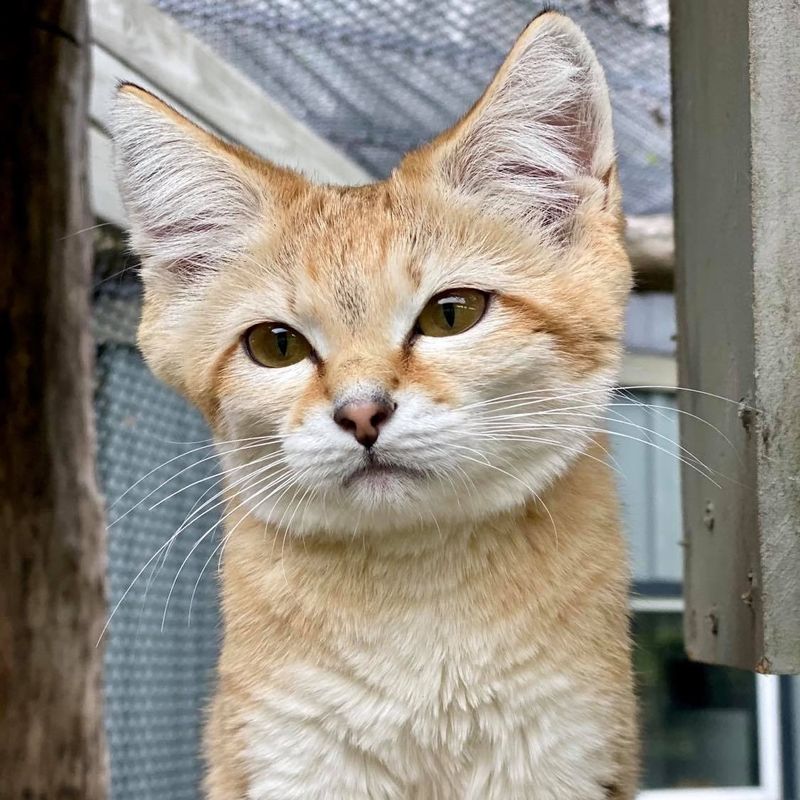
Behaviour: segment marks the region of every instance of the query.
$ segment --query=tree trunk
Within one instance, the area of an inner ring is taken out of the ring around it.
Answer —
[[[95,645],[104,619],[105,536],[100,501],[95,482],[91,389],[92,344],[90,333],[91,238],[86,186],[86,128],[89,76],[87,14],[84,0],[28,0],[8,4],[0,31],[0,82],[3,107],[0,117],[0,401],[0,800],[100,800],[106,796],[107,772],[102,710],[101,652]]]

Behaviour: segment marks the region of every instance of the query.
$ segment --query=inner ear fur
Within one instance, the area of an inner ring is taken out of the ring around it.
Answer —
[[[202,129],[155,96],[135,85],[123,84],[119,87],[111,118],[111,130],[115,148],[115,166],[122,197],[128,214],[132,247],[141,257],[145,282],[161,279],[182,283],[239,258],[257,237],[268,231],[275,214],[277,184],[288,180],[300,182],[300,177],[266,162]]]
[[[584,202],[594,199],[598,209],[618,211],[619,193],[616,183],[611,108],[604,74],[592,48],[582,31],[568,17],[549,11],[536,18],[522,33],[486,91],[462,120],[423,149],[409,157],[400,169],[428,175],[449,198],[469,204],[486,213],[552,233],[562,233],[570,228],[575,213]]]

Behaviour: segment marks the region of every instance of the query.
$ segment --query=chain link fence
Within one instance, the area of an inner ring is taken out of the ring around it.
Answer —
[[[111,797],[115,800],[197,800],[202,772],[200,731],[211,688],[219,641],[219,621],[215,575],[221,535],[215,526],[220,520],[219,467],[207,429],[199,413],[151,374],[135,344],[142,299],[133,259],[128,257],[121,235],[105,229],[96,239],[94,329],[96,346],[95,399],[98,474],[107,503],[110,625],[105,635],[105,707],[111,765]]]

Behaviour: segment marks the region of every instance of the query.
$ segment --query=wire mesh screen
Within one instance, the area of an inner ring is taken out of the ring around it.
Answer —
[[[94,304],[97,349],[95,402],[97,425],[99,478],[107,500],[109,564],[109,604],[114,613],[106,637],[106,719],[110,750],[112,800],[196,800],[202,771],[200,736],[202,720],[211,687],[219,633],[215,575],[219,540],[212,528],[219,518],[216,502],[218,464],[208,443],[209,433],[198,413],[151,375],[134,344],[140,306],[138,281],[110,279],[100,282]]]
[[[154,0],[158,5],[255,81],[273,98],[377,177],[386,176],[405,151],[423,143],[458,119],[480,95],[517,35],[544,3],[516,0],[254,0]],[[669,61],[666,0],[564,0],[556,5],[572,16],[587,32],[607,72],[614,107],[620,170],[627,212],[638,214],[668,212],[672,204]]]

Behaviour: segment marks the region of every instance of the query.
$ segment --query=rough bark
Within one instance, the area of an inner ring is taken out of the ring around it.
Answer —
[[[0,799],[5,800],[100,800],[106,796],[106,753],[102,718],[101,650],[95,646],[104,618],[105,545],[101,506],[94,479],[90,319],[91,237],[86,188],[86,124],[89,76],[87,14],[84,0],[28,0],[9,4],[0,31],[0,81],[4,112],[0,116],[0,339]]]

